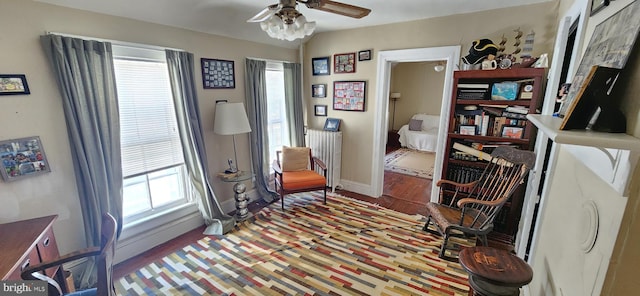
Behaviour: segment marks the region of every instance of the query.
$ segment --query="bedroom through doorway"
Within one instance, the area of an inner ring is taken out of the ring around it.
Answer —
[[[389,107],[389,125],[387,129],[387,137],[384,161],[383,196],[388,196],[425,206],[431,199],[431,195],[440,121],[440,114],[442,107],[442,94],[444,86],[446,61],[395,62],[391,67],[389,89],[390,96]]]

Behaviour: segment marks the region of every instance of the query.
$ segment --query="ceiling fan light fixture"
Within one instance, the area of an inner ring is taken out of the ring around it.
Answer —
[[[260,23],[261,29],[267,33],[271,37],[276,39],[292,41],[312,34],[316,26],[315,22],[307,22],[306,18],[303,15],[296,11],[296,13],[291,12],[287,13],[277,13],[266,20]]]

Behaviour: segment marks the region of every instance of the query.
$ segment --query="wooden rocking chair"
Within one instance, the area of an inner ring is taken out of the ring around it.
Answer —
[[[453,258],[445,256],[448,240],[453,229],[459,231],[466,235],[476,236],[487,247],[487,234],[493,230],[494,220],[504,204],[522,182],[535,162],[535,154],[530,151],[519,150],[511,147],[497,147],[491,154],[492,159],[484,170],[478,180],[469,183],[463,184],[447,180],[440,180],[436,185],[440,187],[440,198],[438,203],[431,202],[427,204],[427,221],[422,230],[443,236],[443,241],[438,257],[448,260],[456,260]],[[448,204],[443,204],[446,192],[452,197]],[[428,228],[432,222],[437,232]]]

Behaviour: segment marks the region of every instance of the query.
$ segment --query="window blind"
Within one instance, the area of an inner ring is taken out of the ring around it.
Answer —
[[[123,177],[129,177],[184,163],[182,149],[177,126],[166,63],[140,59],[115,57],[114,66],[117,86],[120,116]]]

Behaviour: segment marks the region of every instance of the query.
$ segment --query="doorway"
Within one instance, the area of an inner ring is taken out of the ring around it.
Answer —
[[[460,58],[460,46],[447,46],[443,47],[382,51],[378,53],[377,75],[379,79],[376,92],[377,96],[374,102],[375,115],[374,122],[373,153],[372,176],[372,195],[378,197],[382,195],[384,183],[384,159],[386,148],[386,141],[389,123],[389,102],[391,70],[392,64],[406,62],[442,61],[446,63],[442,96],[442,102],[440,114],[447,114],[451,104],[451,93],[453,77],[453,71],[457,62]],[[445,138],[448,127],[448,121],[446,116],[441,116],[433,178],[433,182],[437,182],[441,177]],[[437,199],[437,189],[431,187],[431,197],[432,201]]]

